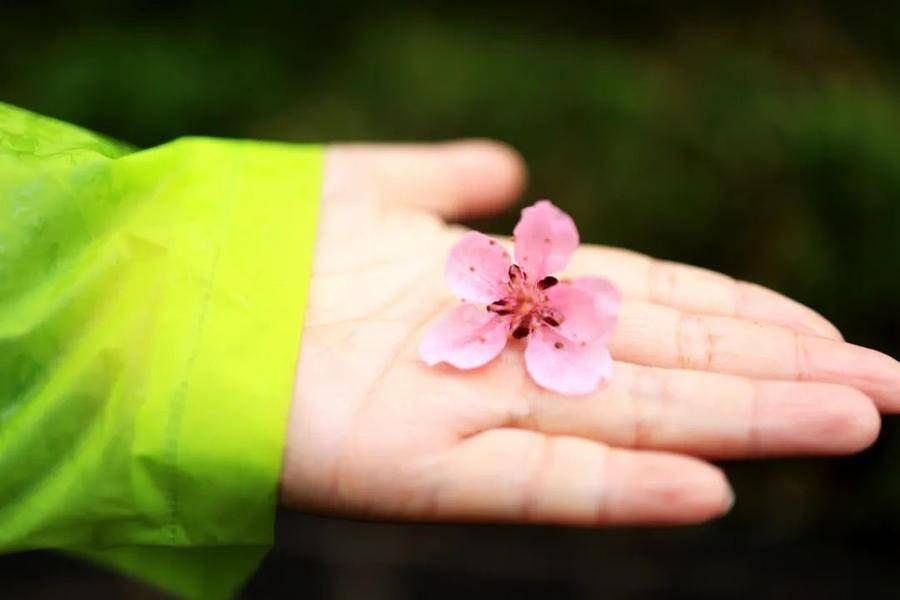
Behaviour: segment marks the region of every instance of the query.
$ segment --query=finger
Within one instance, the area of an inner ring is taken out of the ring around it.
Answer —
[[[900,412],[900,363],[888,356],[867,348],[814,336],[807,336],[777,325],[756,323],[734,318],[687,314],[671,308],[645,302],[635,301],[622,303],[618,327],[610,344],[611,353],[618,360],[652,366],[719,372],[764,379],[816,381],[841,384],[857,388],[872,398],[883,412]]]
[[[825,383],[754,380],[732,375],[641,366],[627,363],[614,363],[614,376],[608,386],[587,397],[562,397],[533,387],[511,399],[508,418],[500,415],[503,425],[527,428],[549,434],[579,436],[608,444],[612,446],[672,451],[713,458],[747,458],[768,456],[845,454],[860,451],[875,442],[880,428],[880,418],[871,400],[854,388]]]
[[[510,147],[499,142],[486,140],[464,140],[454,142],[427,144],[351,144],[330,146],[327,153],[325,183],[326,192],[369,193],[376,188],[380,196],[390,201],[432,210],[448,218],[468,217],[495,213],[512,203],[524,188],[526,177],[525,163],[521,156]]]
[[[626,297],[670,306],[686,312],[733,317],[776,324],[808,334],[841,340],[841,335],[835,326],[813,310],[787,297],[758,285],[734,280],[730,277],[706,269],[653,259],[647,256],[626,250],[586,245],[576,254],[570,266],[571,270],[589,274],[603,274],[614,281]]]
[[[433,506],[433,517],[441,520],[498,521],[576,525],[672,524],[695,523],[722,515],[729,509],[733,497],[722,471],[697,459],[664,453],[615,449],[583,439],[561,436],[547,436],[534,432],[512,429],[496,429],[481,433],[462,442],[448,454]]]

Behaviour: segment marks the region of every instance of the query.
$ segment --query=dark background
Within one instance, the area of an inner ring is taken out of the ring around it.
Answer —
[[[83,2],[4,5],[0,19],[0,99],[148,147],[187,133],[291,140],[432,140],[469,136],[496,136],[523,151],[533,176],[523,202],[547,195],[574,216],[586,241],[625,246],[666,258],[698,264],[776,288],[818,309],[837,324],[849,340],[900,356],[900,6],[860,2],[723,3],[642,1],[614,3],[386,1],[364,7],[342,0],[292,5],[260,0],[250,3]],[[900,590],[900,419],[887,417],[877,446],[854,458],[725,464],[739,498],[733,513],[714,524],[682,529],[567,530],[547,528],[381,525],[282,515],[277,548],[245,592],[246,598],[603,598],[755,596],[797,598],[897,595]],[[46,553],[0,557],[0,596],[158,598],[152,590],[80,563]],[[477,225],[507,232],[515,214]]]

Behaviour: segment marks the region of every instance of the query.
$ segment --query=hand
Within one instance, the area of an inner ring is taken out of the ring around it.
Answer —
[[[585,245],[575,254],[568,275],[603,275],[615,281],[624,295],[619,325],[610,348],[616,362],[611,384],[589,397],[562,397],[537,388],[525,373],[520,347],[513,344],[489,365],[472,371],[423,365],[416,348],[429,321],[455,303],[442,279],[447,251],[464,230],[441,220],[498,211],[520,193],[525,175],[521,159],[506,147],[484,141],[428,146],[334,146],[328,150],[319,232],[282,479],[282,503],[301,510],[376,519],[517,521],[586,525],[698,522],[724,513],[733,499],[722,471],[698,458],[750,458],[781,455],[839,454],[858,451],[874,442],[881,424],[875,404],[885,411],[900,411],[900,364],[885,355],[843,342],[837,329],[813,311],[774,292],[698,268],[660,262],[628,251]]]

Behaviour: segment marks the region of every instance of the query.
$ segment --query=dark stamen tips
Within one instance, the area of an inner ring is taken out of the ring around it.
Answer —
[[[560,282],[556,277],[552,276],[547,276],[538,282],[538,286],[541,290],[545,290],[549,288],[554,286]]]
[[[523,338],[529,334],[531,330],[531,321],[530,316],[526,316],[521,320],[516,328],[512,334],[514,338],[519,339]]]
[[[559,322],[554,318],[549,316],[543,316],[543,321],[547,324],[553,327],[557,327],[559,326]]]
[[[554,347],[558,350],[562,349],[564,348],[564,344],[561,342],[558,341],[554,343]]]

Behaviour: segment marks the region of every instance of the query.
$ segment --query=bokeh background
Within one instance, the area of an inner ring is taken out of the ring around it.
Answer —
[[[666,258],[698,264],[776,288],[822,311],[853,341],[900,356],[900,4],[853,2],[592,2],[387,0],[365,6],[344,0],[319,3],[241,2],[4,3],[0,23],[0,99],[148,147],[188,133],[299,141],[354,140],[434,140],[470,136],[499,137],[523,151],[533,176],[523,202],[547,195],[573,214],[586,241],[621,245]],[[900,595],[900,418],[887,418],[878,445],[855,458],[726,464],[739,500],[731,515],[713,524],[685,529],[566,530],[549,528],[377,525],[282,514],[277,548],[243,594],[247,598],[547,598],[736,597],[813,598]],[[78,562],[42,552],[0,557],[0,587],[6,597],[158,598],[158,592]],[[506,232],[516,219],[513,213],[477,226]]]

